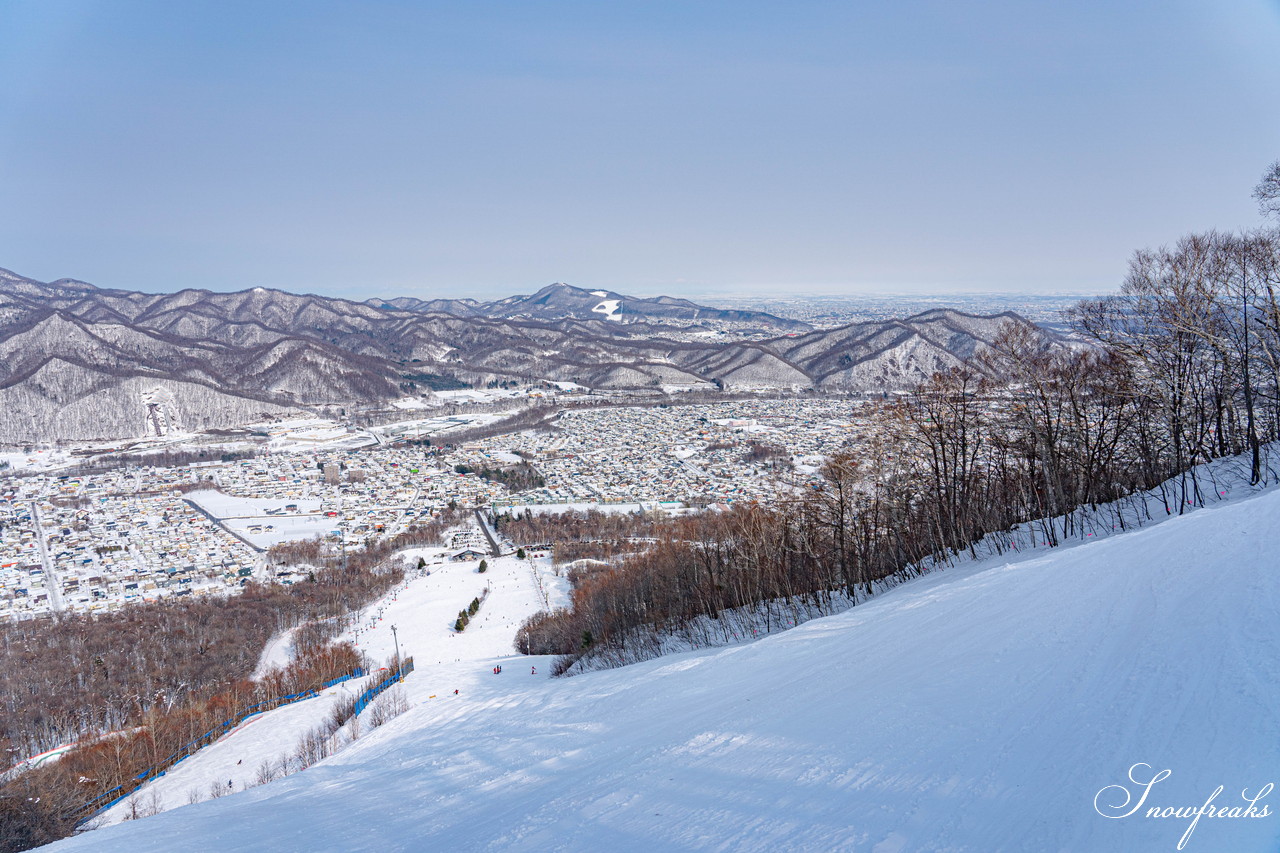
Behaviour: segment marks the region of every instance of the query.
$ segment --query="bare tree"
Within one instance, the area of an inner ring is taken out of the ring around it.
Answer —
[[[276,761],[265,757],[257,769],[255,776],[255,780],[256,784],[261,785],[266,784],[274,780],[276,776]]]
[[[1253,198],[1258,202],[1260,214],[1265,217],[1272,217],[1280,219],[1280,159],[1270,165],[1253,192]]]

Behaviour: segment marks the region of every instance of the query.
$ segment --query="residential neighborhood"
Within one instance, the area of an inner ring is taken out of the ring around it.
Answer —
[[[420,441],[371,441],[364,447],[351,447],[345,430],[333,429],[339,444],[292,442],[252,458],[171,466],[130,466],[98,473],[9,475],[0,481],[0,618],[22,619],[53,611],[104,611],[139,601],[234,592],[251,579],[291,584],[297,574],[288,567],[270,568],[262,553],[279,542],[319,537],[339,548],[354,548],[429,520],[447,507],[560,511],[598,507],[614,510],[716,508],[742,501],[770,501],[811,485],[824,458],[868,440],[872,401],[791,398],[745,400],[676,406],[621,406],[564,410],[547,427],[436,447]],[[512,490],[499,472],[523,466],[537,474],[538,487]],[[454,543],[456,550],[486,551],[482,541]],[[307,425],[322,439],[320,425]]]

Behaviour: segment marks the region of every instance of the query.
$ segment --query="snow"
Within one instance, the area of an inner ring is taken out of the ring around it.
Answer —
[[[325,536],[334,529],[335,519],[313,514],[293,516],[264,516],[224,521],[225,526],[260,548],[268,548],[278,543]]]
[[[260,548],[267,548],[277,543],[326,535],[334,528],[334,520],[320,515],[321,501],[316,499],[251,498],[231,495],[214,490],[201,490],[188,493],[187,498],[221,521],[227,528]],[[299,508],[286,514],[267,515],[266,510],[278,510],[283,513],[286,506],[295,505]]]
[[[476,413],[456,414],[401,421],[381,425],[371,431],[381,436],[389,438],[412,436],[416,438],[433,435],[467,427],[488,425],[510,415],[504,411],[503,413]]]
[[[298,417],[248,424],[246,428],[269,435],[268,447],[273,451],[286,452],[311,451],[322,447],[328,449],[351,449],[376,443],[376,439],[364,432],[353,432],[337,421],[322,418]]]
[[[271,434],[283,434],[293,431],[306,430],[318,428],[326,428],[338,425],[336,421],[321,418],[309,417],[298,417],[294,418],[280,418],[269,421],[264,421],[246,424],[246,428]]]
[[[51,470],[72,465],[76,460],[63,451],[39,449],[28,452],[8,452],[0,451],[0,470],[6,470],[3,466],[4,462],[8,464],[8,468],[16,471],[25,469],[40,470]]]
[[[1014,851],[1175,850],[1191,819],[1146,817],[1146,807],[1200,807],[1221,784],[1214,806],[1243,806],[1275,779],[1280,762],[1280,577],[1266,551],[1280,536],[1280,491],[1272,490],[1139,530],[1017,561],[1006,556],[926,575],[852,609],[752,643],[675,655],[619,669],[548,681],[541,659],[507,658],[503,675],[491,674],[514,620],[534,604],[528,562],[505,558],[475,633],[443,634],[440,625],[485,578],[459,564],[432,568],[436,585],[406,588],[361,642],[383,653],[389,621],[400,625],[402,645],[422,663],[405,684],[416,707],[304,773],[241,793],[69,839],[50,849],[112,851],[311,849],[316,850],[717,850]],[[1274,851],[1280,830],[1273,794],[1267,816],[1201,819],[1184,847],[1189,850]],[[1151,788],[1141,811],[1123,818],[1117,804],[1164,768],[1172,773]]]
[[[545,606],[534,578],[536,574],[552,596],[552,603],[562,605],[567,601],[567,581],[554,576],[549,559],[521,560],[513,556],[485,558],[489,570],[478,573],[479,561],[451,562],[443,549],[405,551],[410,560],[427,559],[430,575],[414,582],[387,604],[378,617],[374,608],[351,636],[373,660],[385,660],[393,656],[396,643],[389,626],[396,624],[401,655],[414,657],[417,670],[405,684],[416,701],[415,686],[427,681],[431,691],[455,687],[447,682],[452,677],[461,677],[475,669],[474,661],[484,661],[481,670],[491,669],[490,660],[516,657],[512,646],[519,623]],[[486,585],[491,592],[464,632],[458,634],[451,629],[459,611],[484,592]],[[465,664],[460,671],[431,669],[449,664]]]
[[[293,640],[296,629],[289,629],[277,633],[268,642],[260,656],[259,661],[252,676],[255,680],[264,677],[271,668],[283,668],[291,662],[293,655]]]
[[[412,410],[427,408],[428,404],[422,399],[418,397],[408,397],[391,401],[392,406],[399,409]]]
[[[620,310],[619,308],[620,300],[614,299],[605,299],[590,310],[595,313],[600,313],[604,315],[604,319],[621,322]]]
[[[214,516],[220,519],[240,518],[256,520],[260,518],[265,519],[270,523],[276,523],[280,517],[266,515],[266,510],[271,509],[283,510],[287,505],[297,505],[299,513],[315,513],[320,511],[322,502],[318,499],[268,498],[254,498],[237,496],[210,489],[189,492],[186,497]]]
[[[451,400],[468,399],[478,401],[484,401],[488,399],[500,395],[489,394],[483,389],[450,389],[448,390],[438,390],[432,392],[435,397],[445,400]]]

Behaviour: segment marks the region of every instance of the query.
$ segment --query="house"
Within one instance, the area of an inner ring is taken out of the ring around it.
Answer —
[[[451,554],[450,560],[457,561],[476,560],[485,557],[485,553],[471,547],[467,547]]]

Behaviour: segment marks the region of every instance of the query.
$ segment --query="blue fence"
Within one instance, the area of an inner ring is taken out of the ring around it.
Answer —
[[[224,721],[218,726],[194,738],[181,746],[172,754],[136,776],[128,782],[98,795],[80,808],[77,827],[128,797],[148,781],[164,776],[168,771],[201,749],[223,736],[229,730],[255,715],[319,695],[316,690],[308,690],[264,701],[250,706],[238,715]],[[364,676],[367,672],[361,668],[357,668],[349,674],[323,683],[323,690],[352,679]]]
[[[405,676],[414,670],[414,664],[412,656],[401,661],[399,669],[394,671],[389,671],[376,683],[365,691],[356,699],[353,710],[353,716],[362,712],[375,699],[390,686],[403,680]]]

